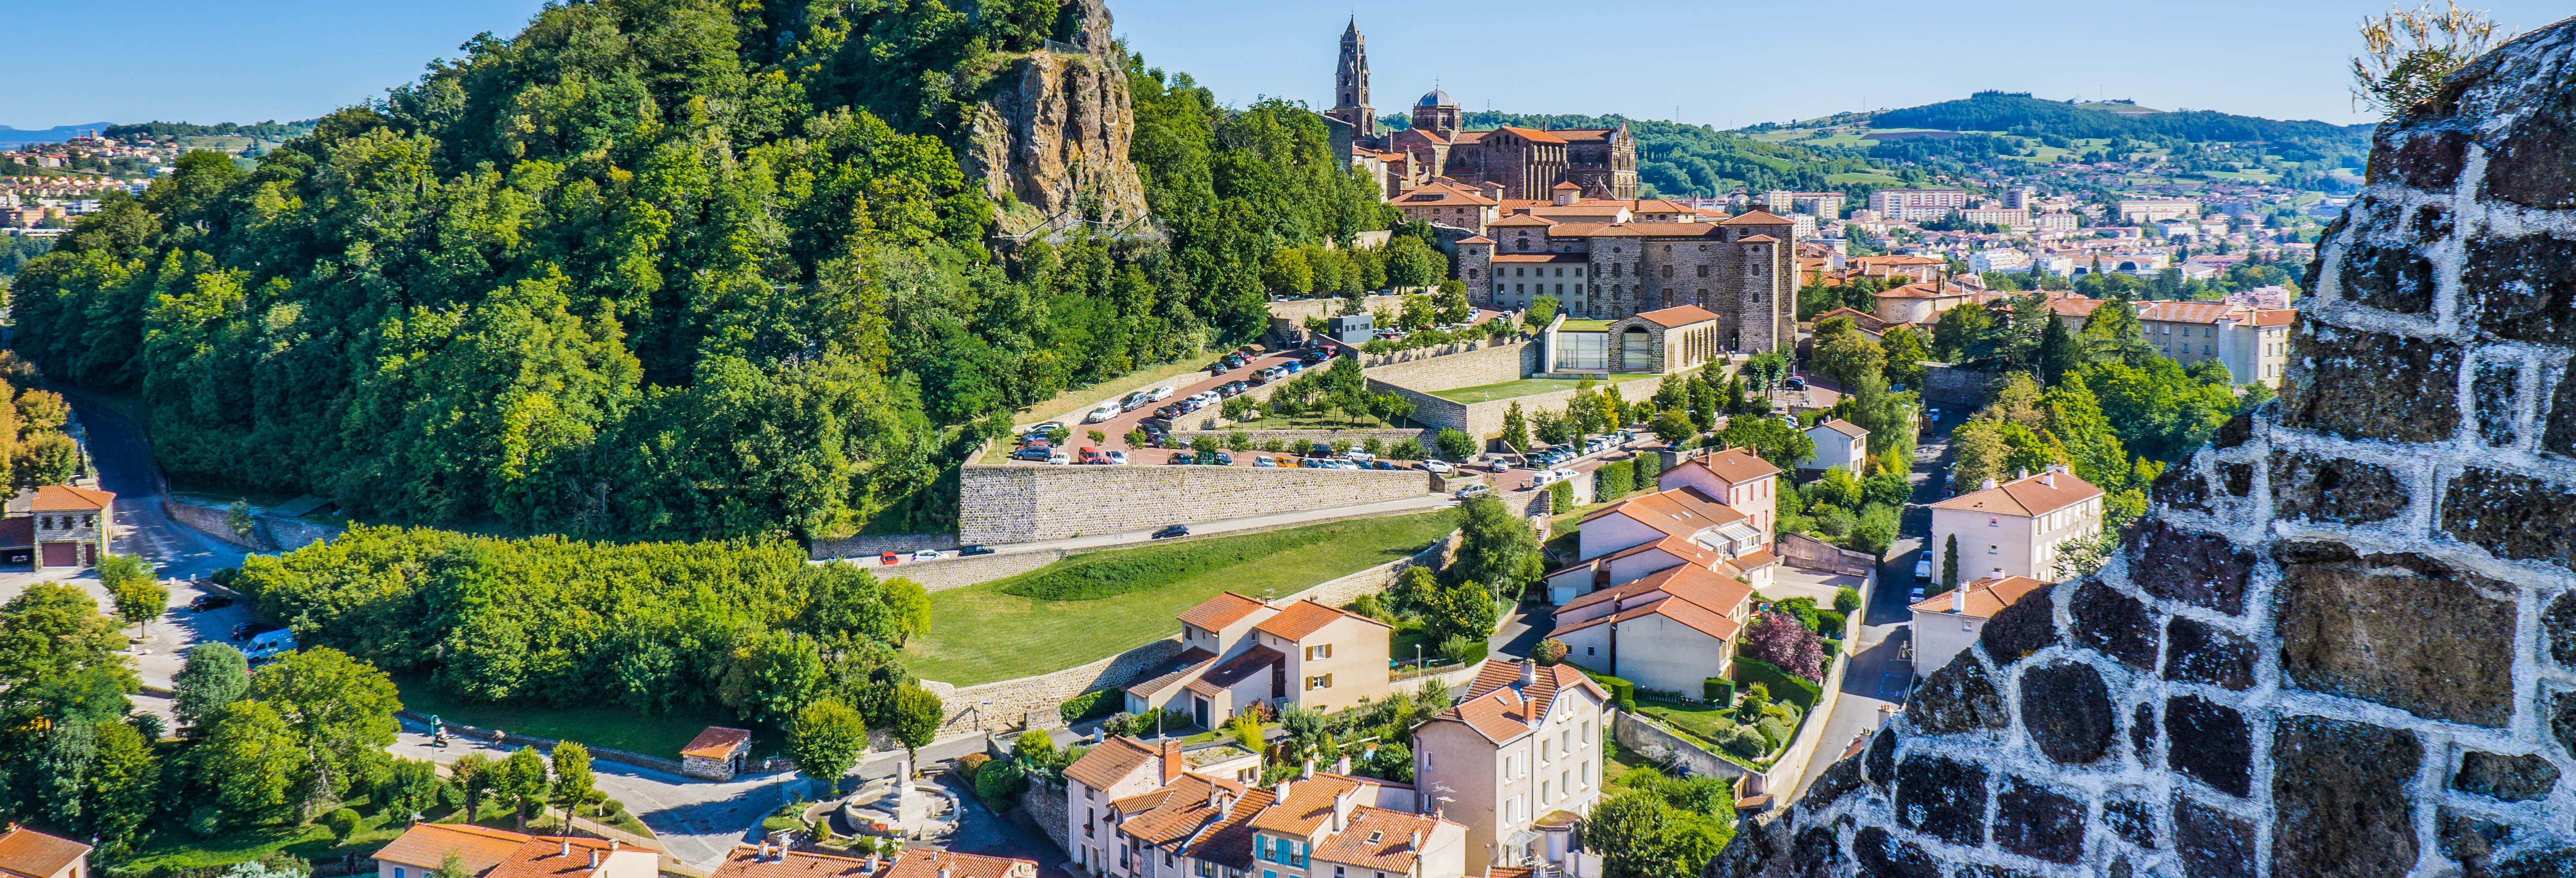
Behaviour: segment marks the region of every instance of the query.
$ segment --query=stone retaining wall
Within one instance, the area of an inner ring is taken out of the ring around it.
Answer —
[[[972,731],[1003,731],[1035,726],[1062,725],[1057,713],[1064,702],[1091,690],[1124,687],[1139,671],[1162,663],[1178,655],[1183,647],[1177,638],[1154,641],[1116,655],[1076,667],[1045,674],[962,687],[925,679],[919,684],[941,698],[947,713],[937,734],[946,735]]]
[[[1038,569],[1066,557],[1069,553],[1062,550],[1045,549],[1033,551],[1002,553],[964,558],[948,558],[934,561],[906,562],[893,567],[878,567],[873,569],[880,579],[903,578],[921,585],[927,591],[935,592],[997,580]]]
[[[1241,467],[968,465],[961,471],[961,539],[967,543],[1009,544],[1155,529],[1163,526],[1249,517],[1298,510],[1354,506],[1421,496],[1429,491],[1427,473],[1402,471],[1354,471]]]
[[[1368,379],[1425,393],[1513,381],[1535,372],[1538,345],[1523,340],[1491,346],[1480,340],[1376,355],[1362,355],[1360,359]]]
[[[326,541],[346,532],[340,528],[262,513],[254,513],[252,532],[247,536],[235,533],[229,524],[229,510],[198,506],[176,501],[165,496],[159,499],[165,515],[184,526],[228,543],[256,551],[290,551],[312,543]]]
[[[1924,399],[1933,403],[1965,408],[1981,407],[1986,401],[1989,387],[1997,376],[1994,372],[1966,369],[1940,363],[1926,363],[1926,377],[1923,390]]]
[[[1186,441],[1201,435],[1211,435],[1222,441],[1241,431],[1259,447],[1259,443],[1275,438],[1287,443],[1288,453],[1299,453],[1312,444],[1348,440],[1356,447],[1369,438],[1377,438],[1391,447],[1408,439],[1416,440],[1428,448],[1437,436],[1435,431],[1415,429],[1268,430],[1250,428],[1242,429],[1179,430],[1170,434]],[[1242,422],[1255,425],[1259,421]]]
[[[2280,398],[2219,428],[2214,442],[2158,479],[2152,510],[2098,574],[2032,593],[1985,624],[1977,643],[1921,683],[1908,709],[1859,755],[1825,770],[1801,802],[1743,826],[1710,875],[1941,874],[1943,863],[1978,863],[1982,874],[2189,876],[2568,876],[2576,864],[2576,487],[2576,317],[2576,100],[2576,18],[2519,37],[2450,77],[2431,106],[2377,128],[2366,188],[2328,232],[2306,280]]]
[[[1279,301],[1270,301],[1266,306],[1271,317],[1302,327],[1308,317],[1329,317],[1343,313],[1343,306],[1347,300],[1337,297]],[[1365,296],[1360,313],[1369,313],[1378,308],[1393,310],[1400,308],[1401,296],[1389,295]]]

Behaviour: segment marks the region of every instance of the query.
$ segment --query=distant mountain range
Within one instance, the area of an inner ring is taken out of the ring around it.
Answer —
[[[112,125],[109,121],[38,129],[20,129],[0,124],[0,148],[14,148],[31,144],[60,143],[85,133],[104,130]]]
[[[1923,128],[1963,131],[1989,131],[2028,135],[2050,134],[2070,138],[2092,138],[2161,136],[2193,141],[2252,141],[2366,144],[2373,125],[2341,126],[2319,121],[2283,121],[2203,110],[2161,112],[2129,104],[2079,104],[2031,98],[2028,93],[1987,91],[1962,99],[1875,113],[1869,118],[1873,128]]]

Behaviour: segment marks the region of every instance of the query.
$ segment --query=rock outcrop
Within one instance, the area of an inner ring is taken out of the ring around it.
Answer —
[[[1015,201],[1017,207],[1003,211],[1002,232],[1015,236],[1068,230],[1087,221],[1103,232],[1136,231],[1147,214],[1142,184],[1128,155],[1133,128],[1132,105],[1120,59],[1109,38],[1110,16],[1099,0],[1075,0],[1081,18],[1074,45],[1056,43],[1011,62],[995,77],[985,100],[970,110],[960,161],[997,202]]]
[[[1745,824],[1712,875],[2354,876],[2576,876],[2576,732],[2576,163],[2576,18],[2514,40],[2453,77],[2433,108],[2380,128],[2366,189],[2326,238],[2293,339],[2291,374],[2278,402],[2237,421],[2158,484],[2152,516],[2099,573],[2015,606],[1921,688],[1912,707],[1799,802]]]

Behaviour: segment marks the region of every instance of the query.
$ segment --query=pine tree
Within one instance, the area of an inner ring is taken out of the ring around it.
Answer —
[[[1954,533],[1947,538],[1943,553],[1943,559],[1941,569],[1941,582],[1945,590],[1957,588],[1958,578],[1958,542]]]

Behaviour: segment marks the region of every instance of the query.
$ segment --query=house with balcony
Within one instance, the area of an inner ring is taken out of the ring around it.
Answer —
[[[2009,481],[1985,480],[1978,489],[1932,504],[1932,552],[1946,552],[1955,539],[1957,558],[1936,558],[1935,570],[1956,569],[1962,575],[1991,570],[1996,578],[2023,577],[2049,582],[2061,581],[2057,565],[2060,549],[2070,541],[2093,538],[2101,532],[2104,492],[2057,465],[2035,475],[2025,474]]]
[[[1148,671],[1124,690],[1128,712],[1136,714],[1178,708],[1188,710],[1195,725],[1212,730],[1250,706],[1295,704],[1322,711],[1337,711],[1367,700],[1383,699],[1388,692],[1389,626],[1373,619],[1305,599],[1276,605],[1227,591],[1179,615],[1183,653],[1160,667]]]
[[[1634,682],[1639,688],[1697,694],[1705,680],[1729,676],[1735,641],[1749,619],[1753,585],[1694,565],[1681,565],[1576,598],[1555,610],[1556,627],[1548,636],[1568,646],[1567,661]]]

